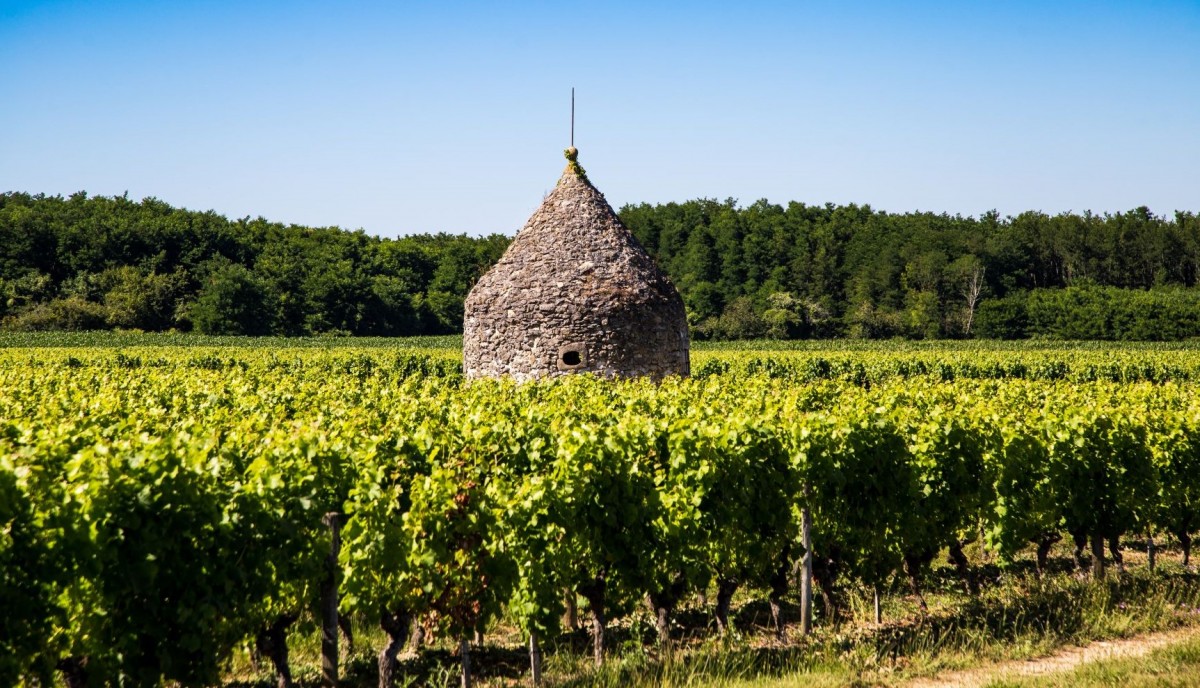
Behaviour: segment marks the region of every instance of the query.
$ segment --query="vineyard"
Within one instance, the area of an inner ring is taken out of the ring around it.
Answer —
[[[1191,539],[1200,529],[1200,351],[1187,348],[959,347],[705,351],[693,354],[693,379],[614,383],[581,376],[522,386],[500,381],[464,382],[452,349],[85,346],[0,350],[0,686],[63,678],[68,685],[218,685],[233,656],[250,648],[272,666],[280,686],[292,684],[288,636],[307,623],[337,655],[337,624],[380,627],[379,686],[401,681],[400,653],[416,632],[456,647],[466,677],[477,635],[502,622],[520,630],[535,683],[540,681],[542,648],[580,621],[587,630],[591,660],[602,665],[614,653],[607,631],[637,610],[649,607],[659,647],[670,647],[675,616],[698,595],[704,596],[717,638],[738,633],[733,599],[760,598],[776,634],[808,631],[807,611],[796,629],[782,608],[812,583],[822,624],[864,613],[845,602],[849,587],[876,591],[870,622],[881,621],[880,592],[898,586],[923,610],[934,561],[947,556],[965,596],[977,596],[995,580],[968,563],[967,549],[990,558],[1001,575],[1043,576],[1054,548],[1068,545],[1079,570],[1102,580],[1123,569],[1129,540],[1147,548],[1152,569],[1157,548],[1169,547],[1191,565]],[[1180,596],[1196,601],[1195,579]]]

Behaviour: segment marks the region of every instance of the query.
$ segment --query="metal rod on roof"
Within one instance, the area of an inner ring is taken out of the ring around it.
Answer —
[[[574,147],[574,127],[575,105],[575,90],[572,86],[571,93],[571,122],[570,143],[571,147]]]

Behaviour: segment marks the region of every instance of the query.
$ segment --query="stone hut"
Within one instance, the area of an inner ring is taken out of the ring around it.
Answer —
[[[588,371],[606,377],[661,377],[689,374],[689,338],[683,302],[674,286],[650,258],[576,162],[577,152],[573,147],[566,150],[569,163],[556,186],[522,228],[497,264],[478,281],[465,301],[463,367],[468,378],[509,376],[518,380]]]

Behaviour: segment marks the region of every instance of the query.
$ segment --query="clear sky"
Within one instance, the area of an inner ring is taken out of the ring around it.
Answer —
[[[418,232],[514,233],[557,180],[568,140],[570,87],[577,88],[576,140],[582,165],[614,206],[707,198],[868,204],[891,211],[927,210],[974,215],[987,211],[1120,211],[1147,204],[1157,214],[1200,209],[1200,2],[733,2],[326,2],[0,2],[0,191],[154,196],[176,206],[311,225],[335,225],[387,236]]]

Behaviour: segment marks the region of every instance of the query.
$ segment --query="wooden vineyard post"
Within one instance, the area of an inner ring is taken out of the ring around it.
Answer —
[[[874,624],[882,624],[882,619],[881,596],[878,582],[873,587],[874,615]]]
[[[470,688],[472,684],[471,668],[470,661],[470,644],[467,636],[464,632],[460,639],[461,688]]]
[[[572,633],[579,631],[578,611],[576,595],[576,591],[568,589],[564,594],[565,603],[564,624]]]
[[[1091,534],[1091,546],[1093,558],[1092,563],[1092,572],[1094,580],[1102,580],[1105,576],[1104,545],[1103,537],[1099,531],[1096,531]]]
[[[529,647],[532,683],[535,688],[542,686],[542,656],[536,631],[530,633]]]
[[[813,563],[811,539],[811,514],[807,503],[802,509],[801,538],[804,551],[801,569],[801,635],[810,635],[812,628],[812,572]],[[807,501],[807,487],[805,491],[806,503]]]
[[[323,515],[323,524],[329,528],[331,537],[330,551],[326,560],[326,574],[320,589],[321,603],[322,647],[321,645],[322,685],[331,688],[337,688],[339,675],[339,626],[338,622],[339,608],[339,599],[337,582],[338,560],[340,549],[340,530],[342,523],[342,513],[330,512]]]

